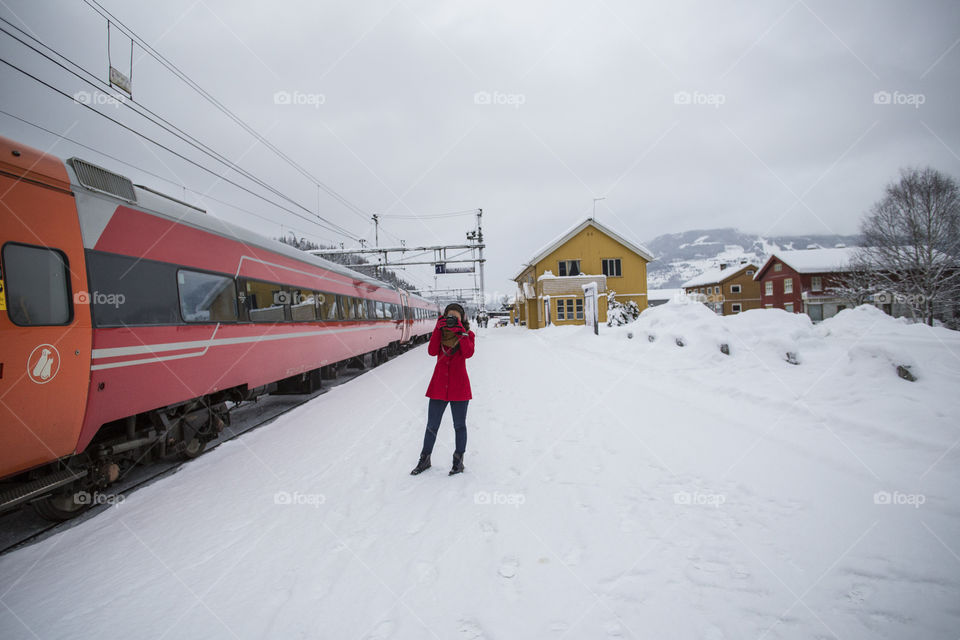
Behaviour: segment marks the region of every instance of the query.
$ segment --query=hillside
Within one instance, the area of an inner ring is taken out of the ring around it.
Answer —
[[[764,261],[772,252],[779,250],[803,249],[812,244],[825,248],[843,244],[856,247],[860,239],[854,235],[803,235],[766,237],[742,232],[733,228],[695,230],[658,236],[644,245],[655,254],[656,261],[649,265],[648,284],[651,289],[679,287],[683,282],[723,262],[730,262],[745,258],[758,264]]]

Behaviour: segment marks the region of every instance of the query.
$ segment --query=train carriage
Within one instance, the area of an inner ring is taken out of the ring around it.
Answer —
[[[389,353],[428,337],[438,310],[433,302],[221,220],[197,208],[80,159],[61,160],[0,137],[0,406],[0,511],[29,501],[47,518],[69,518],[84,507],[73,498],[77,491],[105,487],[138,458],[196,456],[229,420],[229,405],[267,393],[309,393],[319,386],[322,374],[334,375],[342,364],[369,356],[375,365]]]

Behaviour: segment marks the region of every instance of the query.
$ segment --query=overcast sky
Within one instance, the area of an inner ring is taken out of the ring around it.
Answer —
[[[441,213],[483,207],[488,290],[513,293],[509,277],[544,243],[589,213],[597,196],[597,218],[641,243],[663,233],[726,226],[760,234],[855,232],[860,218],[902,166],[926,164],[960,177],[960,2],[773,0],[751,2],[507,1],[238,2],[226,0],[102,1],[102,5],[283,151],[363,211],[354,213],[328,196],[319,197],[320,214],[373,242],[372,212],[384,215],[381,245],[403,239],[410,245],[461,242],[474,221],[469,217],[410,221],[386,216]],[[80,156],[207,208],[212,213],[274,237],[291,230],[317,241],[352,242],[255,199],[109,123],[2,64],[1,109],[168,179],[149,175],[0,114],[3,134],[63,157]],[[134,51],[133,98],[313,210],[318,206],[317,188],[138,49]],[[0,15],[102,79],[108,70],[105,20],[80,0],[8,0]],[[94,89],[0,33],[0,56],[72,95]],[[217,165],[145,122],[129,109],[93,97],[93,106],[216,169]],[[130,41],[114,30],[111,51],[114,67],[130,71]],[[434,283],[431,268],[408,269],[408,279],[425,286]],[[469,277],[440,277],[439,286],[461,286]],[[235,204],[261,217],[203,198],[203,194]]]

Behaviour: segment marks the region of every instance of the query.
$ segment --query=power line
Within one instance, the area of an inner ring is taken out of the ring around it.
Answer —
[[[211,148],[142,105],[111,95],[118,102],[129,108],[138,115],[190,145],[201,152],[297,207],[321,220],[326,224],[316,223],[327,229],[356,241],[357,237],[343,227],[327,219],[284,194],[253,174],[232,162]],[[2,32],[97,90],[97,85],[20,38],[0,26]],[[93,78],[96,82],[110,90],[107,84],[48,45],[27,34],[4,18],[0,17],[1,21],[50,51]],[[138,134],[131,128],[108,116],[71,96],[40,80],[16,66],[4,61],[10,66],[25,74],[98,114]],[[217,177],[243,189],[242,186],[214,172]],[[164,125],[151,117],[151,115],[162,121]],[[150,138],[145,138],[162,147]],[[200,165],[188,159],[192,164]],[[277,203],[264,199],[272,204]],[[146,115],[140,109],[150,114]],[[244,188],[247,192],[253,192]]]
[[[403,219],[433,219],[451,217],[457,217],[471,215],[475,215],[478,209],[466,210],[446,213],[401,215],[379,214],[380,218]]]
[[[209,200],[248,214],[268,222],[275,224],[276,220],[227,201],[220,199],[208,194],[197,191],[163,176],[86,144],[76,139],[54,131],[4,110],[0,109],[0,113],[51,135],[59,139],[65,140],[99,155],[129,167],[192,193],[202,200]],[[315,239],[334,244],[337,243],[330,238],[306,234]]]
[[[173,63],[160,53],[106,9],[96,0],[82,0],[93,10],[110,23],[114,23],[129,37],[134,41],[149,55],[209,102],[287,163],[306,177],[314,184],[343,205],[354,214],[366,219],[370,216],[353,203],[317,178],[273,144],[188,76]]]

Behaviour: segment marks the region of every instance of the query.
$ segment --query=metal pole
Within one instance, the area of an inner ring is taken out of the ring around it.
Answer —
[[[596,202],[601,200],[605,200],[607,198],[605,197],[601,197],[599,198],[593,198],[593,213],[592,218],[595,219],[596,217]]]
[[[476,240],[479,245],[479,261],[480,283],[480,307],[481,311],[485,311],[485,290],[484,273],[483,244],[482,219],[482,208],[479,208],[477,215],[477,238]]]
[[[374,222],[375,226],[375,246],[379,248],[378,235],[378,220],[379,216],[377,214],[373,214],[372,218]]]

